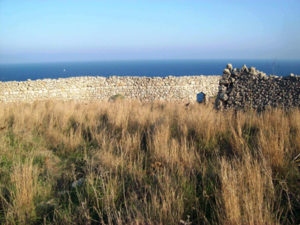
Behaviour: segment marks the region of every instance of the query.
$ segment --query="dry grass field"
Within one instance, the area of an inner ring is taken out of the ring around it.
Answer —
[[[300,181],[299,160],[297,156],[300,152],[300,109],[285,112],[280,110],[270,110],[259,114],[255,112],[217,112],[211,107],[202,106],[197,104],[186,107],[178,103],[141,103],[122,100],[108,103],[38,102],[31,104],[0,104],[0,224],[158,224],[222,224],[226,225],[295,224],[300,224]]]

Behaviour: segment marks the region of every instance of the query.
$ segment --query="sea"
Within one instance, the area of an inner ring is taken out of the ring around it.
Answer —
[[[80,62],[35,63],[17,64],[0,64],[0,81],[20,81],[50,78],[63,78],[81,76],[102,76],[106,77],[111,76],[141,76],[152,77],[157,76],[161,77],[170,76],[212,75],[221,75],[227,64],[230,63],[235,67],[241,68],[244,63],[249,67],[253,66],[257,69],[270,75],[271,74],[282,76],[287,76],[291,73],[300,75],[300,60],[288,60],[268,59],[264,60],[234,59],[204,59],[201,60],[153,60],[119,61]]]

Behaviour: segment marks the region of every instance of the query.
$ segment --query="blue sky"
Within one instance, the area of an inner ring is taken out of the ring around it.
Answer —
[[[0,0],[0,63],[33,62],[114,60],[158,59],[190,59],[247,58],[256,59],[260,58],[281,59],[300,59],[300,0],[172,0]]]

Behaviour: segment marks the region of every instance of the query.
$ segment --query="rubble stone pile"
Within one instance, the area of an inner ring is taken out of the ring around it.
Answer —
[[[219,91],[216,100],[216,109],[227,109],[232,108],[237,110],[250,108],[258,111],[262,111],[271,107],[281,107],[287,109],[300,106],[300,76],[292,75],[285,77],[271,75],[269,76],[253,67],[248,68],[245,64],[241,69],[233,68],[231,64],[228,64],[226,69],[224,69],[223,75],[219,82]]]

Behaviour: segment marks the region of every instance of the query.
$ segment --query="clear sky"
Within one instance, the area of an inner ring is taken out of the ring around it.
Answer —
[[[145,59],[182,59],[241,58],[300,59],[300,0],[140,0],[0,0],[0,63],[31,62],[64,61],[126,60]]]

